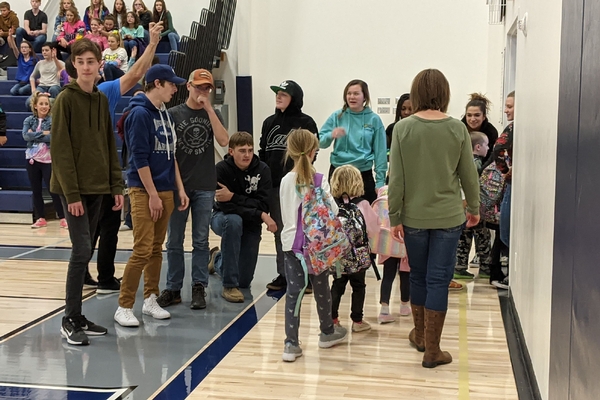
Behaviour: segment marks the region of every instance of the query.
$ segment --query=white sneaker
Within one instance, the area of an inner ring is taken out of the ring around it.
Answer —
[[[135,316],[131,308],[124,308],[119,306],[114,315],[114,320],[120,325],[126,327],[139,327],[139,320]]]
[[[145,298],[142,310],[143,314],[151,316],[156,319],[167,319],[171,317],[170,313],[159,306],[156,300],[157,296],[155,294],[151,294],[149,298]]]

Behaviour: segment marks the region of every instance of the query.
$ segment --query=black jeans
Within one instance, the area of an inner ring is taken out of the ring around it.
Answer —
[[[32,190],[34,210],[35,214],[34,219],[45,218],[45,210],[43,196],[42,182],[46,182],[46,187],[49,188],[52,168],[50,163],[42,163],[35,161],[31,164],[28,159],[26,167]],[[60,198],[58,195],[51,193],[51,196],[55,210],[60,219],[65,218],[65,214],[61,202]]]
[[[82,195],[81,200],[84,210],[84,215],[77,217],[68,212],[68,204],[65,197],[61,196],[66,218],[69,228],[69,234],[72,244],[72,249],[68,267],[66,283],[66,299],[65,316],[69,318],[76,317],[82,315],[82,291],[85,277],[92,252],[92,236],[96,229],[101,211],[103,195]]]
[[[400,286],[401,302],[408,302],[410,298],[410,272],[403,271],[399,271],[399,267],[400,259],[398,258],[391,257],[384,261],[384,270],[380,288],[380,303],[385,303],[389,305],[393,283],[398,272],[400,276]]]
[[[332,301],[332,318],[337,319],[341,299],[345,291],[347,283],[349,282],[352,289],[351,312],[351,319],[355,322],[361,322],[363,318],[363,312],[366,290],[366,285],[365,281],[366,273],[366,269],[353,274],[342,274],[340,278],[334,278],[331,289]]]
[[[496,281],[501,281],[505,278],[505,274],[502,272],[502,268],[500,259],[503,253],[508,253],[508,246],[505,245],[500,238],[499,226],[495,224],[487,224],[487,225],[490,229],[495,231],[495,236],[490,255],[490,278],[489,282]]]
[[[91,251],[92,256],[97,243],[98,243],[97,268],[98,274],[98,283],[108,283],[114,278],[115,270],[114,260],[116,255],[118,240],[118,236],[121,220],[121,211],[113,211],[114,201],[112,195],[104,195],[103,197],[100,217],[93,239]]]
[[[376,200],[377,196],[375,181],[373,175],[373,170],[368,170],[366,171],[361,171],[361,175],[363,180],[364,194],[362,197],[370,203],[372,203]],[[332,174],[336,168],[335,166],[331,165],[329,171],[328,180],[331,181]]]

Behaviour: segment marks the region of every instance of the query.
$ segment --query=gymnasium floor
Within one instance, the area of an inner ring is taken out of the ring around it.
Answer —
[[[406,338],[412,326],[410,317],[398,317],[393,324],[381,325],[376,324],[379,285],[373,276],[368,277],[365,315],[373,330],[349,335],[349,341],[330,349],[318,349],[318,319],[311,294],[305,298],[301,314],[300,336],[304,355],[293,364],[281,361],[284,333],[284,300],[278,302],[278,293],[267,293],[264,286],[274,277],[275,265],[272,235],[265,231],[253,286],[244,293],[247,300],[240,304],[229,303],[220,297],[220,279],[211,275],[206,310],[190,311],[189,271],[184,284],[183,303],[169,308],[171,320],[158,321],[141,315],[141,291],[133,311],[142,320],[139,328],[122,328],[111,319],[117,306],[118,294],[100,295],[85,289],[84,313],[89,319],[109,328],[108,336],[91,338],[91,346],[79,347],[67,345],[59,331],[70,242],[67,231],[58,229],[58,222],[52,220],[47,228],[32,230],[26,225],[0,224],[0,372],[0,399],[184,399],[324,399],[348,398],[365,399],[518,399],[497,292],[483,281],[468,282],[466,290],[452,294],[441,346],[455,357],[452,364],[427,371],[419,365],[422,355],[410,347]],[[120,231],[117,259],[117,277],[121,275],[131,249],[132,234]],[[341,323],[349,328],[349,288],[342,302]],[[391,308],[399,312],[397,281]],[[185,250],[191,250],[189,227]],[[216,236],[211,238],[211,246],[220,244]],[[161,282],[165,282],[166,266],[164,262]]]

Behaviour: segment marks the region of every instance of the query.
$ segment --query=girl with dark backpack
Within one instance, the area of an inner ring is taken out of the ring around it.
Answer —
[[[309,278],[313,285],[314,295],[320,322],[320,338],[318,344],[320,348],[329,348],[345,340],[347,336],[347,329],[338,325],[334,325],[331,313],[331,294],[329,290],[327,269],[321,271],[313,261],[323,261],[331,267],[334,258],[339,259],[338,246],[334,246],[315,257],[315,252],[308,251],[314,241],[310,240],[315,232],[327,231],[331,225],[336,225],[335,221],[328,217],[337,215],[338,209],[329,192],[329,186],[323,175],[315,172],[312,163],[319,146],[319,141],[311,131],[301,129],[291,131],[288,137],[286,159],[291,158],[294,163],[293,169],[282,178],[280,188],[280,202],[283,226],[281,237],[284,254],[285,274],[287,282],[285,316],[285,331],[286,335],[282,360],[292,362],[302,355],[298,337],[300,303]],[[310,213],[306,205],[312,202],[317,194],[321,198],[319,214]],[[322,226],[326,218],[327,225]],[[312,263],[309,267],[307,259]],[[307,224],[310,219],[313,224]],[[332,260],[327,260],[328,255]]]
[[[343,270],[341,276],[335,276],[331,287],[332,299],[332,314],[335,325],[339,324],[338,313],[341,299],[349,282],[352,288],[352,301],[351,306],[352,332],[359,332],[371,329],[370,324],[363,320],[363,312],[366,290],[366,270],[373,264],[369,244],[369,237],[377,234],[379,230],[378,219],[369,202],[361,197],[364,193],[364,186],[361,173],[357,168],[350,165],[346,165],[335,169],[332,176],[332,194],[338,204],[339,210],[338,216],[342,222],[343,227],[351,245],[351,252],[344,257],[343,264]]]

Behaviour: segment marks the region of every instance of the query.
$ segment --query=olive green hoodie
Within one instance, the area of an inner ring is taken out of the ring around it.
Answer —
[[[69,205],[82,200],[80,195],[123,194],[123,182],[109,110],[108,99],[94,86],[93,93],[87,93],[74,81],[67,85],[56,99],[52,108],[51,151],[53,170],[49,191],[65,196]]]
[[[470,137],[465,125],[458,120],[450,117],[439,120],[425,120],[414,115],[401,120],[396,124],[393,131],[390,155],[389,214],[391,226],[403,225],[418,229],[445,229],[458,226],[465,222],[465,215],[460,191],[462,185],[467,203],[467,211],[474,215],[479,215],[479,185],[478,174],[474,164]]]

